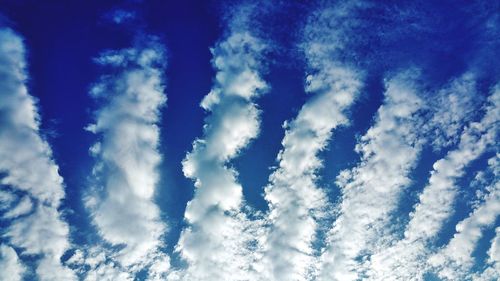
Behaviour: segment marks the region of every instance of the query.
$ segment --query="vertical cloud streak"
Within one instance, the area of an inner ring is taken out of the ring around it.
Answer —
[[[500,101],[500,92],[497,88],[489,98],[484,117],[479,122],[473,122],[463,131],[457,148],[448,152],[446,156],[434,163],[429,182],[420,196],[420,202],[416,205],[406,229],[403,240],[398,241],[394,246],[384,250],[373,257],[372,262],[373,273],[372,277],[377,280],[384,280],[388,278],[396,278],[406,279],[415,278],[420,280],[427,269],[426,261],[430,252],[429,247],[432,239],[436,237],[444,222],[453,211],[453,203],[458,191],[456,183],[457,179],[464,175],[464,169],[473,161],[479,157],[494,144],[497,136],[497,124],[500,117],[498,108]]]
[[[265,49],[266,45],[247,30],[247,26],[233,20],[229,21],[230,29],[227,37],[212,49],[214,66],[217,70],[214,87],[201,103],[202,107],[211,113],[205,120],[204,137],[195,141],[192,149],[183,162],[183,169],[185,176],[194,180],[196,188],[194,198],[188,203],[185,214],[185,219],[189,225],[182,233],[176,249],[187,262],[187,268],[179,273],[183,280],[253,280],[252,256],[250,252],[252,236],[252,223],[243,210],[242,186],[237,182],[237,172],[228,166],[230,160],[235,158],[240,150],[247,146],[250,141],[259,134],[259,111],[253,101],[268,88],[258,72],[262,67],[260,62],[262,53]],[[246,17],[248,12],[243,7],[241,16]]]
[[[317,186],[318,171],[323,165],[317,154],[324,149],[335,128],[348,124],[347,111],[354,102],[361,86],[360,74],[337,59],[338,50],[344,42],[341,16],[337,14],[320,14],[319,19],[312,16],[304,31],[303,46],[309,73],[306,78],[306,91],[314,95],[305,103],[294,120],[285,124],[285,136],[282,142],[283,147],[278,156],[279,166],[270,177],[270,183],[265,189],[265,198],[270,206],[267,221],[268,227],[262,240],[263,246],[262,270],[264,280],[311,280],[315,261],[313,243],[316,238],[320,219],[326,215],[325,210],[329,204],[324,190]],[[333,22],[332,25],[339,28],[334,31],[326,27],[325,20]]]
[[[495,228],[496,234],[491,242],[491,246],[488,251],[487,267],[480,273],[475,274],[471,277],[473,281],[484,281],[495,280],[500,278],[500,227]]]
[[[308,271],[314,263],[312,244],[315,237],[318,225],[317,219],[325,216],[324,212],[328,204],[325,192],[316,185],[317,171],[322,165],[322,161],[316,155],[324,149],[332,134],[333,129],[348,122],[344,112],[352,104],[360,83],[355,74],[347,68],[340,67],[327,69],[328,74],[322,74],[330,80],[326,91],[321,91],[304,105],[295,119],[285,126],[287,130],[282,142],[283,148],[278,156],[279,167],[270,177],[271,184],[265,188],[265,197],[269,204],[269,219],[270,229],[266,235],[264,244],[265,252],[264,264],[269,266],[266,280],[309,280]],[[320,83],[317,77],[309,76],[308,79],[311,84]]]
[[[410,183],[409,174],[415,164],[421,150],[421,141],[415,131],[416,126],[419,122],[417,112],[423,107],[423,102],[417,95],[418,88],[413,84],[414,74],[409,71],[387,81],[384,103],[378,110],[375,123],[362,138],[356,149],[362,156],[360,164],[351,170],[343,170],[338,178],[338,184],[342,189],[342,200],[339,207],[339,214],[327,238],[327,246],[321,257],[320,262],[319,280],[356,280],[362,276],[364,256],[373,251],[378,238],[383,234],[391,213],[396,207],[400,192]]]
[[[11,210],[2,215],[8,226],[3,233],[4,238],[8,238],[13,247],[19,249],[20,254],[37,255],[36,262],[36,273],[40,280],[76,280],[74,273],[68,268],[61,264],[61,257],[70,245],[68,240],[69,230],[67,223],[63,221],[58,209],[64,196],[63,180],[58,171],[58,166],[54,163],[51,150],[47,142],[41,137],[39,127],[40,119],[34,98],[29,95],[25,84],[28,78],[26,73],[25,48],[21,38],[11,30],[7,28],[0,28],[0,159],[0,184],[8,190],[12,190]],[[23,271],[16,253],[12,247],[2,245],[2,255],[0,263],[6,263],[6,269],[12,270],[10,278],[19,279]]]
[[[446,280],[462,280],[466,279],[474,264],[474,259],[472,254],[476,247],[479,240],[482,236],[484,230],[493,225],[500,214],[500,182],[496,180],[492,185],[486,188],[487,192],[481,199],[483,201],[468,217],[457,224],[456,228],[457,232],[448,244],[437,253],[433,255],[429,258],[429,262],[432,267],[436,268],[439,276]],[[493,158],[489,159],[489,168],[494,174],[494,178],[498,179],[500,167],[500,160],[498,155]]]
[[[6,4],[0,11],[11,14],[33,46],[34,74],[27,73],[26,47],[20,35],[0,24],[0,280],[171,281],[257,281],[452,280],[500,280],[500,202],[498,134],[500,115],[500,88],[497,65],[492,62],[498,51],[499,2],[448,3],[356,0],[317,0],[313,5],[299,1],[242,1],[205,4],[195,9],[183,4],[168,7],[161,1],[90,5],[68,4],[64,17],[49,7],[41,17],[21,4]],[[94,60],[101,72],[89,91],[96,108],[87,130],[96,138],[89,150],[94,164],[85,183],[81,183],[79,148],[71,146],[82,117],[75,113],[58,128],[57,154],[68,153],[65,168],[74,169],[62,178],[43,128],[36,99],[27,89],[33,79],[35,93],[60,115],[76,109],[75,97],[57,91],[75,91],[95,70],[85,56],[101,44],[122,45],[132,33],[136,37],[128,48],[104,51]],[[284,122],[281,146],[263,192],[266,208],[253,190],[249,205],[244,199],[244,187],[261,181],[262,163],[268,160],[278,132],[270,132],[249,157],[238,158],[261,132],[261,112],[257,100],[269,90],[270,83],[276,83],[278,89],[262,101],[271,125],[288,112],[298,113]],[[159,38],[143,34],[148,27],[172,43],[175,107],[167,111],[178,131],[166,132],[176,140],[162,142],[160,121],[167,102],[165,87],[166,51]],[[192,143],[184,141],[197,127],[185,122],[193,96],[185,90],[197,88],[214,72],[212,88],[199,104],[206,114],[202,131]],[[156,203],[181,199],[192,191],[169,188],[170,193],[159,192],[160,179],[170,183],[195,185],[192,201],[177,202],[168,208],[176,218],[186,206],[182,221],[171,224]],[[297,96],[295,76],[303,70],[307,101],[297,109]],[[211,48],[213,72],[203,67],[207,42],[222,30],[222,35]],[[162,163],[162,150],[186,156],[181,163]],[[64,181],[77,183],[67,188],[75,196],[81,195],[87,214],[79,214],[80,206],[73,196],[66,198]],[[240,181],[236,165],[254,169],[255,177]],[[344,164],[334,183],[325,183],[331,173],[323,173],[330,163],[335,171]],[[221,26],[214,26],[214,8],[224,10]],[[323,160],[331,140],[336,154]],[[52,17],[48,24],[35,20]],[[83,32],[82,37],[69,33],[76,30]],[[66,70],[64,82],[57,75]],[[178,237],[171,247],[164,244]]]
[[[96,113],[96,122],[86,128],[100,137],[100,141],[91,148],[91,152],[97,160],[94,169],[95,186],[85,199],[86,205],[89,209],[95,225],[103,239],[119,250],[102,249],[110,259],[102,259],[91,264],[91,271],[87,276],[87,280],[116,280],[132,279],[138,271],[148,269],[150,279],[165,275],[169,267],[168,257],[161,253],[160,248],[163,244],[160,238],[166,229],[165,223],[161,221],[159,209],[154,202],[155,191],[159,179],[158,166],[161,160],[158,148],[160,133],[157,123],[160,117],[160,109],[166,104],[166,97],[164,93],[163,71],[165,64],[164,49],[154,38],[146,36],[141,40],[147,42],[137,43],[133,48],[106,52],[96,59],[97,63],[111,70],[109,74],[103,75],[93,87],[90,94],[103,105]],[[99,259],[100,253],[93,250],[88,253],[87,260]]]

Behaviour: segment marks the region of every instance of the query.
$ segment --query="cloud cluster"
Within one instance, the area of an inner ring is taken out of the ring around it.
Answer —
[[[194,180],[196,189],[194,197],[187,205],[185,216],[188,226],[183,230],[176,249],[187,263],[187,268],[179,273],[183,280],[254,280],[252,267],[253,261],[251,250],[252,246],[254,222],[250,221],[243,209],[242,187],[237,180],[237,172],[228,166],[228,162],[236,156],[259,133],[259,111],[253,101],[267,90],[267,85],[260,76],[262,53],[267,46],[244,28],[237,28],[233,26],[226,38],[217,44],[212,50],[213,58],[212,63],[217,71],[213,88],[202,100],[201,106],[211,114],[205,120],[203,139],[195,140],[192,151],[188,154],[183,162],[183,171],[185,176]]]
[[[157,124],[160,118],[160,110],[166,103],[163,78],[164,59],[164,50],[155,38],[147,37],[144,43],[138,43],[132,48],[105,52],[94,61],[110,70],[108,74],[104,74],[91,90],[91,94],[101,105],[95,115],[95,123],[86,128],[98,135],[99,140],[90,150],[96,159],[93,175],[94,186],[84,200],[89,209],[95,226],[105,242],[113,246],[115,251],[101,245],[107,256],[95,251],[89,251],[87,259],[94,259],[99,256],[103,257],[100,262],[96,262],[87,278],[101,280],[115,280],[124,276],[123,270],[131,275],[127,278],[132,278],[138,270],[149,269],[149,276],[165,275],[170,263],[160,251],[163,244],[161,238],[166,229],[165,223],[161,221],[159,208],[154,202],[155,191],[159,178],[158,166],[161,160],[158,150],[160,132]],[[157,266],[156,262],[162,262],[162,266]]]
[[[435,150],[440,150],[451,146],[456,145],[463,130],[468,123],[478,116],[475,112],[478,112],[483,101],[481,97],[477,92],[477,77],[471,72],[466,72],[460,76],[451,80],[447,85],[435,93],[428,104],[430,116],[423,129],[428,135],[431,140],[431,144]]]
[[[392,278],[408,279],[412,278],[421,279],[424,273],[428,270],[426,261],[431,253],[431,245],[432,239],[436,238],[445,221],[453,211],[453,203],[458,191],[457,180],[464,175],[467,166],[495,144],[498,132],[497,126],[500,117],[499,112],[500,93],[497,88],[489,98],[483,118],[479,121],[469,123],[462,133],[457,147],[447,153],[445,157],[434,163],[429,182],[419,197],[419,201],[410,215],[410,220],[405,230],[403,239],[396,242],[390,247],[383,249],[372,258],[372,277],[378,280]],[[434,262],[438,263],[438,256]]]
[[[265,274],[267,280],[279,280],[283,278],[289,280],[308,280],[308,271],[314,264],[312,244],[315,238],[318,225],[317,219],[325,216],[324,212],[328,204],[324,191],[316,185],[317,173],[322,164],[317,154],[325,148],[334,128],[347,123],[347,119],[344,112],[353,102],[360,83],[355,74],[347,68],[328,69],[332,82],[328,91],[321,91],[304,104],[297,117],[289,123],[285,124],[286,132],[282,142],[283,148],[278,155],[279,167],[270,177],[270,183],[265,190],[265,196],[270,208],[268,220],[270,227],[266,234],[264,245],[265,256],[263,263],[270,267]],[[317,77],[309,76],[309,85],[317,83]]]
[[[199,104],[207,113],[202,136],[194,141],[182,164],[183,174],[195,183],[194,197],[186,206],[183,229],[174,250],[179,258],[174,269],[165,250],[164,236],[168,228],[155,201],[160,177],[160,118],[167,99],[165,93],[165,50],[157,38],[141,34],[131,48],[106,51],[94,59],[104,72],[92,86],[91,93],[98,107],[94,114],[94,122],[86,128],[99,140],[89,149],[95,161],[84,198],[95,235],[79,248],[72,247],[69,237],[70,229],[60,211],[65,196],[63,180],[41,130],[36,100],[28,94],[24,43],[19,35],[7,28],[0,28],[0,220],[2,226],[0,250],[0,280],[19,280],[36,275],[37,280],[135,280],[168,281],[369,280],[423,280],[426,273],[432,273],[444,280],[495,280],[500,278],[500,229],[497,225],[500,209],[498,126],[500,119],[500,86],[493,87],[488,97],[481,95],[493,78],[474,68],[496,43],[484,42],[481,54],[464,51],[472,61],[456,68],[447,83],[428,72],[443,59],[433,58],[437,49],[448,55],[460,48],[454,39],[428,40],[469,28],[482,40],[494,38],[497,16],[481,10],[492,6],[472,4],[462,10],[452,7],[448,12],[457,14],[450,18],[440,13],[447,8],[424,5],[417,12],[415,4],[399,3],[380,5],[371,1],[326,1],[319,1],[300,31],[299,47],[305,63],[305,90],[310,96],[294,118],[284,123],[284,136],[274,169],[264,190],[264,197],[270,209],[265,213],[251,209],[243,199],[243,187],[231,162],[259,135],[261,113],[255,101],[270,89],[263,76],[267,53],[273,49],[256,28],[255,15],[270,7],[268,3],[234,4],[227,15],[222,39],[211,49],[215,74],[213,87]],[[323,162],[319,154],[325,150],[336,129],[351,124],[350,110],[363,90],[372,91],[372,81],[386,76],[382,102],[369,129],[360,133],[355,150],[361,158],[356,165],[340,172],[335,183],[341,193],[333,205],[320,183]],[[489,153],[488,167],[478,173],[469,188],[477,193],[470,211],[457,225],[453,237],[439,246],[436,242],[453,213],[461,182],[477,161]],[[425,164],[427,154],[441,158],[435,162],[410,214],[402,213],[405,191],[415,186],[412,179]],[[115,10],[104,17],[118,25],[140,21],[139,11]],[[474,256],[487,231],[495,228],[496,233],[483,266]],[[470,15],[475,12],[481,15],[456,24],[449,21],[459,15]],[[464,43],[476,37],[466,33]],[[474,49],[468,42],[463,49]]]
[[[39,117],[35,100],[28,92],[26,85],[28,77],[26,73],[25,50],[22,39],[9,28],[0,28],[0,171],[0,184],[7,190],[2,192],[2,203],[7,202],[9,207],[1,219],[6,220],[7,226],[3,233],[3,237],[7,238],[12,247],[1,245],[1,262],[8,269],[1,274],[12,274],[8,280],[20,279],[24,268],[18,256],[36,256],[36,273],[40,280],[76,280],[75,274],[68,268],[61,263],[61,257],[71,245],[68,239],[69,231],[69,226],[62,218],[58,210],[61,202],[65,195],[62,177],[58,174],[58,167],[54,162],[50,147],[41,135],[39,127]]]
[[[465,279],[475,263],[472,253],[475,249],[480,238],[482,237],[484,230],[492,226],[497,218],[500,214],[500,182],[498,182],[500,163],[499,154],[489,160],[489,169],[494,173],[495,181],[492,185],[486,188],[487,194],[482,196],[481,202],[467,218],[458,223],[456,227],[456,233],[449,243],[437,253],[433,255],[428,259],[431,266],[437,268],[432,271],[437,271],[439,276],[445,280],[461,280]]]
[[[417,114],[424,104],[418,94],[418,88],[413,81],[416,74],[410,71],[401,74],[387,81],[384,102],[377,112],[375,123],[361,139],[355,149],[361,154],[361,161],[354,169],[342,171],[338,177],[338,183],[342,191],[342,198],[338,206],[339,214],[327,238],[327,246],[320,258],[319,280],[356,280],[362,276],[361,270],[366,255],[373,251],[378,239],[383,236],[391,213],[396,208],[400,193],[410,183],[409,174],[415,165],[422,147],[419,137],[415,130],[419,120]]]

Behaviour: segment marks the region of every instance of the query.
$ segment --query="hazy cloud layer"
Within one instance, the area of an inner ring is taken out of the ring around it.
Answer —
[[[429,258],[429,262],[432,267],[435,267],[440,277],[446,280],[454,280],[465,279],[471,270],[474,263],[473,251],[476,249],[478,241],[482,238],[484,231],[492,226],[497,218],[500,214],[500,184],[498,180],[500,168],[500,163],[499,154],[494,157],[489,159],[489,168],[494,175],[495,180],[491,185],[486,188],[486,193],[479,198],[481,202],[466,219],[463,220],[456,225],[456,233],[448,244],[437,253],[433,255]]]

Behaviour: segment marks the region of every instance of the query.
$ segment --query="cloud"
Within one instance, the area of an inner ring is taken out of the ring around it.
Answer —
[[[196,188],[194,197],[187,205],[185,216],[188,225],[182,232],[176,249],[187,263],[187,267],[177,273],[180,280],[254,280],[253,257],[251,248],[256,222],[251,221],[243,209],[242,187],[237,181],[237,172],[228,166],[228,162],[232,159],[259,134],[259,111],[253,101],[267,90],[267,85],[260,76],[262,53],[267,46],[241,25],[237,28],[230,21],[229,34],[212,49],[214,67],[217,71],[213,88],[201,102],[201,106],[211,114],[205,120],[203,138],[194,141],[192,150],[183,161],[183,171],[185,176],[194,180]]]
[[[55,280],[50,276],[63,276],[68,279],[75,278],[69,269],[62,266],[58,260],[70,246],[68,241],[69,229],[68,225],[60,219],[60,215],[56,209],[42,205],[38,205],[33,213],[26,217],[13,221],[6,235],[9,237],[12,244],[24,249],[23,254],[35,255],[38,254],[44,254],[47,258],[41,260],[37,271],[43,280]]]
[[[357,280],[362,274],[362,264],[364,256],[372,252],[378,239],[382,236],[389,221],[390,215],[396,208],[400,192],[410,184],[409,174],[415,165],[422,147],[422,142],[416,132],[416,126],[419,122],[417,113],[421,110],[424,104],[417,93],[418,88],[413,82],[417,74],[412,71],[408,71],[400,74],[386,82],[386,89],[384,103],[378,110],[374,124],[362,138],[355,150],[361,154],[361,162],[351,170],[343,170],[338,177],[338,184],[342,190],[342,199],[338,207],[339,214],[327,238],[327,246],[321,256],[318,280]]]
[[[67,280],[75,280],[75,275],[70,269],[61,264],[61,257],[70,245],[68,239],[69,227],[62,219],[58,209],[60,202],[64,197],[63,180],[58,172],[58,166],[53,162],[51,149],[46,141],[41,137],[39,127],[40,118],[37,111],[35,99],[29,95],[25,84],[28,77],[26,73],[25,52],[23,41],[15,32],[7,28],[0,28],[0,37],[0,111],[0,171],[2,175],[0,183],[17,194],[22,194],[23,198],[18,202],[12,202],[8,205],[13,207],[2,216],[9,220],[3,235],[15,247],[21,249],[20,254],[38,255],[36,272],[40,280],[53,280],[57,278]],[[11,262],[15,261],[10,250],[2,248],[3,253],[9,258]],[[5,201],[10,201],[9,196],[4,196]]]
[[[363,26],[367,25],[366,21],[357,16],[363,11],[372,5],[364,1],[352,0],[354,1],[337,1],[333,4],[332,1],[319,1],[318,7],[309,15],[308,20],[303,30],[302,47],[309,65],[316,69],[320,69],[327,68],[335,61],[340,64],[350,66],[358,65],[360,53],[356,49],[362,40],[366,40],[367,36],[363,32]]]
[[[500,227],[495,228],[496,234],[491,242],[491,246],[488,252],[487,266],[482,272],[472,275],[472,281],[484,281],[495,280],[500,278]]]
[[[468,217],[457,224],[455,235],[447,245],[437,253],[433,255],[429,259],[429,264],[437,270],[438,276],[446,280],[464,280],[471,270],[474,264],[474,260],[472,253],[475,249],[479,240],[482,236],[484,230],[493,225],[500,214],[500,183],[497,179],[491,186],[487,188],[488,193],[480,198],[483,202],[475,208],[473,212]],[[498,178],[500,155],[497,155],[488,161],[490,170],[496,170],[495,178]]]
[[[1,178],[0,184],[14,186],[18,189],[28,192],[32,196],[52,206],[57,207],[64,196],[63,181],[53,160],[51,151],[47,143],[39,135],[39,116],[37,111],[35,99],[29,95],[25,83],[28,78],[25,72],[25,52],[22,39],[11,30],[3,27],[0,31],[0,61],[2,65],[0,72],[2,74],[0,82],[0,94],[3,101],[0,105],[1,123],[1,130],[0,134],[1,144],[0,171],[6,171],[6,175]],[[21,149],[20,144],[26,147],[31,149]]]
[[[269,206],[266,224],[268,226],[262,238],[262,256],[260,267],[263,280],[310,280],[313,274],[312,269],[315,264],[315,256],[313,244],[317,239],[317,232],[329,203],[324,190],[317,186],[318,171],[323,165],[317,154],[324,149],[335,128],[349,123],[347,112],[356,99],[362,84],[360,74],[354,69],[342,63],[334,56],[346,39],[342,37],[343,25],[332,19],[337,25],[334,31],[322,25],[320,20],[312,16],[312,20],[308,23],[302,44],[308,65],[308,74],[306,78],[306,91],[314,95],[303,105],[295,119],[284,124],[286,131],[282,144],[283,148],[278,155],[279,166],[270,177],[270,183],[265,189],[265,198]],[[330,16],[341,16],[335,13]]]
[[[90,281],[94,277],[100,280],[120,278],[124,278],[118,267],[132,275],[145,268],[149,268],[149,276],[158,275],[154,270],[162,267],[155,264],[160,260],[164,261],[163,268],[168,268],[169,264],[160,250],[163,245],[161,237],[166,230],[166,224],[161,221],[159,208],[154,202],[155,191],[159,178],[158,166],[161,160],[158,148],[160,131],[157,125],[160,118],[160,109],[166,104],[166,97],[164,93],[163,69],[165,64],[164,50],[154,37],[144,37],[144,41],[129,49],[105,52],[94,61],[110,70],[110,74],[102,75],[100,79],[91,89],[92,96],[102,105],[95,115],[95,123],[86,128],[101,138],[90,150],[96,159],[93,176],[94,187],[85,198],[85,202],[90,212],[95,225],[104,240],[114,246],[120,246],[117,251],[104,251],[114,263],[115,269],[105,260],[98,264],[87,277]]]
[[[477,116],[477,112],[480,110],[480,106],[483,101],[477,93],[477,84],[475,75],[471,72],[467,72],[458,77],[453,79],[442,89],[437,91],[429,104],[431,116],[424,126],[424,130],[428,132],[432,139],[433,149],[438,150],[455,145],[459,140],[460,135],[467,124]]]
[[[24,273],[25,273],[26,269],[19,259],[15,250],[7,245],[0,245],[0,268],[2,269],[0,272],[0,281],[21,281]]]
[[[16,202],[16,196],[12,193],[8,191],[6,191],[0,190],[0,209],[1,211],[9,209],[10,206]]]
[[[100,246],[95,246],[83,249],[77,249],[67,262],[68,265],[76,269],[80,275],[85,276],[83,280],[88,281],[97,281],[104,280],[108,281],[117,280],[130,281],[134,280],[133,275],[124,268],[107,257],[112,253],[105,252]]]
[[[500,87],[495,88],[488,101],[478,93],[496,75],[490,60],[481,61],[492,54],[498,16],[489,11],[494,6],[475,3],[461,7],[392,3],[381,5],[367,1],[325,1],[308,18],[299,38],[306,65],[306,91],[311,95],[296,117],[284,123],[285,135],[277,159],[279,163],[264,190],[270,212],[263,214],[246,205],[233,161],[259,134],[261,113],[255,101],[270,88],[263,78],[264,64],[283,55],[279,51],[270,56],[263,55],[278,49],[266,42],[254,15],[274,5],[259,1],[248,5],[234,4],[221,40],[211,50],[216,74],[213,87],[200,104],[207,113],[202,136],[194,141],[182,164],[184,176],[194,181],[195,193],[184,214],[186,225],[175,248],[181,259],[179,268],[170,268],[170,256],[165,253],[164,236],[168,229],[155,202],[162,158],[159,151],[161,111],[166,103],[164,79],[165,51],[156,38],[144,36],[136,40],[131,48],[105,51],[94,60],[105,72],[90,89],[97,106],[94,123],[85,128],[99,138],[90,150],[95,162],[84,200],[96,231],[82,247],[71,249],[70,228],[63,218],[61,202],[65,199],[64,185],[50,148],[41,131],[36,99],[28,94],[24,43],[18,34],[7,28],[0,28],[0,214],[2,228],[0,251],[0,280],[21,280],[26,272],[37,275],[36,280],[208,280],[420,280],[428,270],[445,279],[495,280],[500,278],[500,230],[498,226],[483,268],[474,259],[474,251],[481,246],[484,231],[495,226],[500,211],[498,177],[479,173],[472,185],[481,185],[471,213],[457,225],[454,237],[444,247],[436,247],[435,240],[454,211],[454,201],[460,190],[458,184],[474,161],[495,148],[499,115]],[[405,68],[415,62],[423,72],[405,71],[386,80],[383,104],[378,110],[371,128],[359,140],[355,150],[361,158],[356,167],[342,171],[336,181],[341,193],[337,206],[332,205],[319,183],[324,162],[317,154],[323,151],[337,128],[351,123],[349,111],[362,90],[375,91],[369,83],[364,90],[365,75],[375,79],[390,68]],[[421,152],[428,147],[445,156],[434,164],[430,178],[406,226],[395,222],[402,193],[410,186]],[[115,9],[103,18],[118,24],[141,24],[140,10]],[[429,90],[466,67],[474,69],[453,79],[438,91]],[[285,10],[286,20],[301,22]],[[447,60],[454,61],[449,67],[436,67]],[[498,152],[489,165],[498,165]],[[405,233],[397,233],[397,227],[406,228]],[[275,11],[288,5],[276,4]]]
[[[33,206],[32,200],[27,196],[24,196],[15,207],[10,210],[3,215],[4,220],[5,219],[10,219],[27,214],[28,213],[32,210]]]
[[[333,129],[340,125],[344,125],[348,122],[344,112],[352,104],[360,84],[354,72],[340,67],[336,69],[328,69],[333,80],[328,91],[321,92],[314,96],[304,105],[295,119],[285,125],[286,130],[285,137],[282,142],[283,148],[278,155],[279,167],[270,177],[270,183],[265,190],[265,197],[270,207],[268,222],[270,228],[264,239],[264,257],[263,264],[267,267],[264,272],[267,280],[307,280],[308,271],[313,264],[313,253],[312,244],[315,238],[318,225],[318,218],[324,217],[324,211],[328,204],[324,191],[316,185],[317,172],[322,165],[322,161],[316,155],[324,149],[331,136]],[[316,77],[309,76],[309,83],[316,83]]]
[[[453,212],[453,203],[458,191],[456,181],[465,174],[464,170],[471,162],[479,157],[494,144],[497,137],[497,129],[495,125],[500,117],[498,108],[500,100],[500,92],[497,87],[489,98],[483,118],[479,121],[470,123],[461,135],[459,144],[457,148],[448,152],[446,156],[434,163],[429,182],[420,195],[419,200],[410,216],[410,221],[406,228],[403,239],[397,242],[391,247],[382,250],[372,258],[373,279],[382,280],[389,277],[405,279],[414,278],[421,279],[423,274],[427,269],[426,261],[430,252],[429,245],[441,229],[444,222]]]
[[[129,21],[130,21],[136,18],[136,13],[131,11],[121,9],[113,10],[113,11],[107,15],[108,18],[114,22],[114,23],[119,24]]]

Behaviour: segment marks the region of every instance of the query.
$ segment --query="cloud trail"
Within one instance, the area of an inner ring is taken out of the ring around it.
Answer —
[[[432,267],[437,268],[438,276],[446,280],[465,280],[475,262],[472,253],[476,247],[479,240],[482,236],[485,229],[492,226],[497,218],[500,214],[500,182],[497,180],[487,189],[488,194],[483,196],[482,202],[468,217],[457,224],[456,228],[457,232],[448,244],[437,253],[433,255],[429,258],[429,262]],[[494,170],[494,176],[498,180],[499,164],[500,160],[498,154],[493,158],[489,159],[489,169]]]
[[[324,211],[328,205],[328,201],[323,190],[316,185],[317,171],[322,167],[322,162],[316,155],[325,148],[334,128],[347,123],[347,119],[344,112],[353,102],[360,84],[355,74],[348,69],[339,67],[335,69],[328,69],[332,82],[328,85],[329,90],[319,93],[308,101],[302,108],[296,118],[285,126],[287,130],[282,142],[283,148],[278,156],[279,167],[270,177],[270,183],[265,190],[265,197],[269,204],[270,211],[268,221],[270,228],[265,238],[265,254],[264,263],[270,266],[267,280],[308,280],[308,272],[314,261],[312,243],[315,238],[318,225],[317,219],[325,216]],[[314,85],[316,77],[308,76],[310,83]]]
[[[270,183],[265,189],[265,198],[269,206],[266,223],[268,226],[262,238],[262,249],[263,253],[261,269],[264,280],[311,280],[315,258],[313,243],[316,239],[320,220],[326,216],[325,212],[329,204],[324,190],[317,186],[318,171],[322,166],[322,160],[318,158],[318,153],[325,149],[334,129],[349,123],[347,112],[356,99],[362,83],[359,72],[341,62],[335,57],[343,40],[338,40],[342,35],[342,27],[338,21],[339,30],[333,31],[317,23],[322,21],[313,17],[305,28],[305,36],[303,46],[310,74],[306,78],[306,91],[314,95],[304,104],[295,119],[284,124],[286,131],[282,144],[283,148],[278,155],[279,166],[270,177]]]
[[[429,246],[440,230],[444,222],[453,211],[453,202],[458,191],[456,183],[457,179],[464,175],[464,169],[473,161],[479,157],[494,144],[497,136],[497,126],[500,116],[498,108],[500,101],[500,92],[497,87],[489,98],[484,117],[479,122],[471,122],[462,134],[457,148],[448,152],[446,156],[434,163],[429,182],[420,196],[420,201],[415,207],[404,233],[404,238],[388,248],[373,256],[371,262],[372,269],[371,278],[378,280],[421,280],[427,269],[426,261],[430,252]]]
[[[444,87],[435,93],[428,105],[432,115],[423,127],[429,135],[430,142],[434,150],[441,150],[451,146],[456,145],[465,126],[476,117],[481,105],[484,100],[477,95],[477,77],[471,72],[466,72],[462,75],[453,79]]]
[[[498,280],[500,277],[500,227],[495,228],[496,234],[491,242],[491,246],[488,251],[488,255],[487,266],[482,272],[474,274],[472,277],[472,281],[483,281]]]
[[[61,263],[61,257],[71,245],[68,239],[69,229],[67,223],[63,221],[58,209],[65,195],[62,178],[59,174],[58,167],[54,162],[49,144],[41,136],[39,126],[40,120],[35,99],[29,95],[26,85],[28,78],[26,73],[25,48],[21,37],[9,28],[0,28],[0,170],[0,183],[7,191],[11,193],[10,210],[2,215],[8,226],[3,232],[3,237],[7,238],[12,247],[1,245],[2,253],[0,263],[5,264],[12,274],[9,278],[20,279],[24,268],[17,256],[16,251],[23,256],[36,256],[36,273],[40,280],[76,280],[74,273]]]
[[[342,189],[342,199],[338,208],[339,214],[327,238],[327,246],[320,258],[319,280],[356,280],[362,276],[361,270],[364,257],[372,251],[378,238],[382,236],[391,214],[397,206],[400,192],[410,183],[409,174],[415,165],[422,147],[422,143],[415,129],[419,121],[417,114],[424,104],[417,94],[418,89],[413,81],[415,73],[408,71],[386,81],[386,89],[384,102],[377,112],[375,123],[362,138],[356,149],[362,156],[360,164],[351,170],[343,170],[338,177],[338,184]]]
[[[260,76],[261,56],[267,46],[253,34],[236,18],[228,23],[230,28],[227,36],[212,49],[213,59],[212,63],[216,70],[215,84],[209,94],[204,97],[201,106],[211,113],[205,120],[204,137],[194,141],[192,150],[183,161],[183,171],[185,176],[194,180],[196,188],[194,198],[188,203],[185,214],[188,227],[183,230],[176,249],[187,263],[187,268],[181,272],[182,280],[255,280],[253,276],[251,247],[253,223],[243,209],[242,187],[237,181],[237,172],[229,166],[229,162],[259,134],[259,111],[253,101],[267,90],[267,85]],[[242,7],[241,16],[246,17],[249,11]]]
[[[85,198],[86,205],[89,209],[96,228],[104,240],[118,250],[104,249],[106,257],[96,250],[87,251],[87,259],[100,261],[93,264],[91,271],[87,276],[87,280],[116,280],[133,279],[137,272],[145,269],[149,270],[149,278],[156,276],[165,276],[169,266],[168,257],[161,253],[162,242],[161,237],[166,230],[166,224],[161,221],[159,208],[154,202],[155,192],[159,178],[158,166],[161,160],[158,148],[160,133],[157,124],[160,118],[160,109],[167,103],[164,91],[163,71],[165,64],[164,49],[154,37],[143,36],[132,48],[105,52],[94,61],[109,69],[111,74],[102,75],[98,82],[92,87],[91,95],[103,105],[96,113],[96,122],[86,128],[101,138],[90,150],[96,159],[93,173],[95,185]]]

